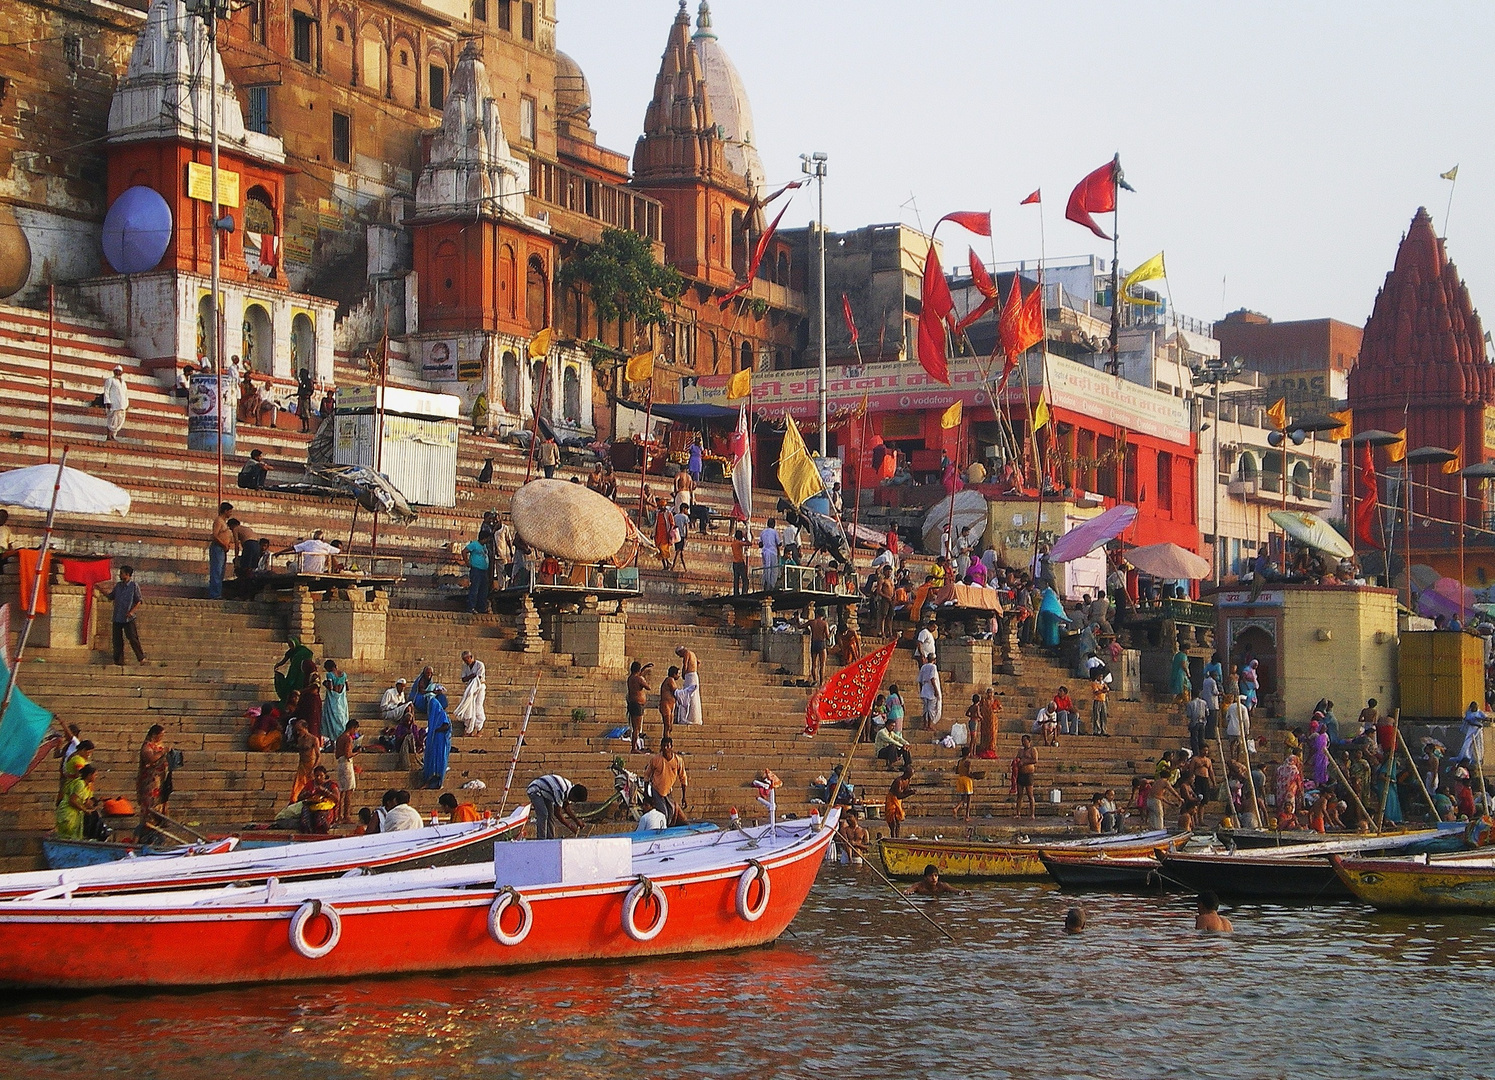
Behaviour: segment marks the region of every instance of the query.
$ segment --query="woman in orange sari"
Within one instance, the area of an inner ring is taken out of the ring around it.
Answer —
[[[984,759],[996,759],[997,720],[1000,714],[1000,704],[997,700],[994,689],[988,686],[981,694],[978,704],[978,723],[979,731],[976,743],[975,756]]]
[[[162,785],[168,769],[167,755],[169,750],[164,741],[164,728],[157,723],[149,728],[140,750],[137,777],[137,796],[140,806],[140,830],[142,835],[149,826],[150,813],[162,804]]]

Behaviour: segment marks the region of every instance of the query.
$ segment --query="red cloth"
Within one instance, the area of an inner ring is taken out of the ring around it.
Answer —
[[[16,552],[19,565],[21,586],[19,595],[22,612],[37,615],[47,614],[48,609],[48,582],[53,553],[48,551],[41,567],[42,584],[36,598],[36,605],[34,611],[28,609],[32,599],[32,593],[38,570],[38,559],[41,549],[21,549]]]
[[[813,692],[807,704],[805,733],[814,735],[821,723],[858,719],[867,714],[891,662],[896,642],[891,642],[857,662],[836,672],[824,685]]]
[[[1037,204],[1041,202],[1041,188],[1033,192],[1019,203],[1021,205]]]
[[[991,236],[991,223],[989,211],[955,211],[947,214],[937,222],[936,227],[945,221],[953,221],[973,233],[984,236]]]
[[[954,306],[933,241],[932,240],[926,258],[921,294],[922,306],[918,327],[917,350],[919,362],[930,377],[946,385],[950,383],[946,353],[945,324],[949,322]]]
[[[1370,444],[1362,445],[1359,500],[1355,508],[1355,538],[1366,546],[1380,550],[1384,547],[1376,533],[1376,528],[1379,522],[1378,487]]]
[[[1022,298],[1018,274],[1014,274],[1009,295],[999,318],[999,334],[1007,360],[1001,382],[1003,386],[1023,353],[1029,348],[1043,340],[1042,317],[1042,288],[1035,288],[1026,299]]]
[[[981,294],[988,299],[995,299],[998,295],[998,288],[983,264],[972,248],[969,252],[969,267],[972,275],[973,283]]]
[[[1074,188],[1069,198],[1065,216],[1069,220],[1085,226],[1102,239],[1111,239],[1092,218],[1093,213],[1113,212],[1116,208],[1116,193],[1119,171],[1119,157],[1090,173]]]
[[[95,595],[94,586],[110,579],[112,575],[111,558],[62,558],[61,563],[64,581],[86,586],[83,624],[80,630],[80,644],[85,645],[90,643],[86,640],[87,628],[92,625],[91,618]]]
[[[843,315],[850,339],[853,344],[857,343],[859,339],[858,331],[855,323],[847,294],[843,292],[841,297],[842,303]]]

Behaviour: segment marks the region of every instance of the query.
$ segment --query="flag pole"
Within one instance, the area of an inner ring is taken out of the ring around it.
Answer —
[[[1111,303],[1110,373],[1114,376],[1120,377],[1119,352],[1120,311],[1119,278],[1119,208],[1120,170],[1118,153],[1113,161],[1112,175],[1113,195],[1113,255],[1111,281]]]
[[[642,530],[646,516],[645,499],[644,495],[649,461],[649,442],[652,425],[653,387],[654,380],[651,368],[646,397],[646,419],[641,448],[639,504],[639,525]]]
[[[1458,169],[1457,165],[1450,171],[1451,175],[1445,173],[1444,176],[1450,180],[1450,186],[1445,213],[1445,220],[1443,232],[1443,237],[1446,241],[1448,234],[1448,224],[1451,213],[1451,205],[1456,187]]]
[[[0,718],[4,718],[11,702],[18,679],[19,669],[36,617],[36,610],[42,586],[43,578],[48,569],[48,555],[53,533],[57,502],[70,448],[64,446],[57,467],[57,471],[50,503],[44,527],[44,533],[38,554],[35,576],[33,580],[30,599],[25,608],[26,619],[20,632],[15,654],[10,659],[5,690],[0,702]],[[0,640],[0,654],[5,653],[7,643]]]

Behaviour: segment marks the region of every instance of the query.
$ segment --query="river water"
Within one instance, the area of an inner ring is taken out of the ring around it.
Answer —
[[[354,1078],[767,1078],[1074,1077],[1495,1077],[1495,1032],[1488,1015],[1495,993],[1495,919],[1380,915],[1352,903],[1306,908],[1251,906],[1228,909],[1236,934],[1214,938],[1194,933],[1188,897],[1085,894],[1091,924],[1082,935],[1062,934],[1062,915],[1075,898],[1043,883],[980,886],[921,906],[958,940],[951,946],[864,869],[826,868],[790,933],[771,949],[637,965],[602,965],[174,994],[14,998],[0,1000],[0,1076],[40,1080],[86,1076],[311,1080]]]

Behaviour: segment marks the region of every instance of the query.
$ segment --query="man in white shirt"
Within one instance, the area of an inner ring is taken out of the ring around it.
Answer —
[[[104,380],[102,393],[106,415],[106,441],[113,441],[117,439],[124,425],[129,404],[129,395],[122,366],[116,365],[113,369],[112,374]]]
[[[389,789],[384,795],[381,808],[377,811],[380,823],[380,833],[415,830],[424,827],[424,822],[419,812],[409,805],[409,791]]]
[[[296,543],[290,550],[298,555],[299,572],[305,574],[320,574],[327,573],[329,568],[329,557],[336,553],[337,549],[323,540],[321,530],[316,530],[311,537]]]
[[[761,550],[763,573],[763,590],[772,591],[777,584],[779,545],[779,535],[776,529],[774,519],[770,517],[760,535],[759,542]]]
[[[668,827],[667,819],[663,813],[657,809],[652,807],[640,817],[635,832],[646,832],[662,830]]]
[[[1225,727],[1224,734],[1227,741],[1227,751],[1232,759],[1241,759],[1245,741],[1250,736],[1249,713],[1244,697],[1238,697],[1225,709],[1224,718]]]
[[[883,566],[887,566],[896,570],[896,559],[886,545],[880,545],[878,552],[871,561],[871,565],[874,570],[879,569]]]
[[[407,694],[407,680],[402,676],[394,685],[384,691],[379,706],[381,719],[389,723],[397,723],[413,710]]]
[[[783,524],[779,526],[781,550],[785,553],[786,558],[792,556],[797,563],[803,564],[802,554],[800,550],[800,532],[796,526],[786,520]]]
[[[485,725],[486,665],[470,651],[464,650],[461,655],[462,663],[461,677],[464,687],[462,695],[452,713],[454,719],[461,720],[465,726],[465,733],[470,736],[478,734]]]
[[[932,658],[935,652],[935,639],[931,625],[926,625],[920,629],[916,637],[916,655],[921,663],[927,659]]]
[[[931,730],[940,722],[942,709],[942,687],[934,656],[930,654],[920,669],[919,676],[919,692],[923,708],[924,730]]]

